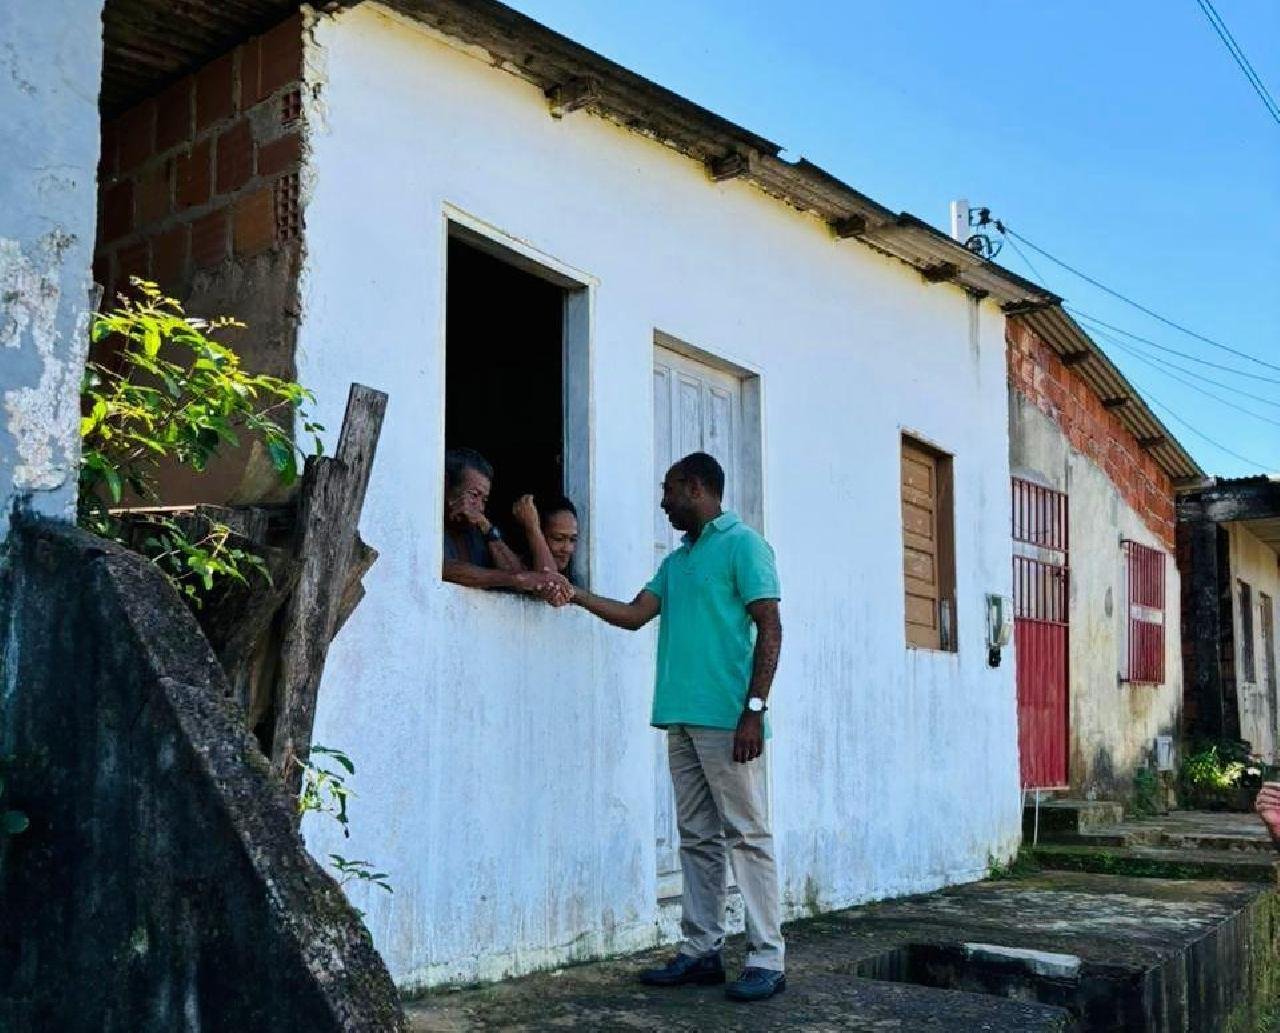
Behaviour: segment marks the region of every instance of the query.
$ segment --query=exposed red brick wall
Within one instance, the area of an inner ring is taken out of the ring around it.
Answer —
[[[297,14],[259,37],[251,40],[104,124],[100,176],[101,210],[95,267],[110,298],[126,286],[130,273],[154,279],[167,292],[183,298],[196,270],[217,268],[225,261],[296,243],[301,231],[298,175],[303,155],[301,134],[302,22]]]
[[[1008,371],[1010,386],[1058,424],[1073,448],[1090,458],[1109,478],[1130,507],[1139,515],[1151,531],[1172,551],[1175,543],[1175,497],[1171,480],[1114,413],[1106,409],[1086,381],[1061,361],[1057,354],[1026,325],[1016,320],[1006,321]]]

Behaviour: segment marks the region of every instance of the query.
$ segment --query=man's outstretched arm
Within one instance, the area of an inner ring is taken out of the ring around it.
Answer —
[[[661,605],[659,597],[646,589],[640,591],[630,604],[596,595],[581,589],[575,589],[572,602],[612,625],[627,630],[637,630],[643,627],[659,613]]]

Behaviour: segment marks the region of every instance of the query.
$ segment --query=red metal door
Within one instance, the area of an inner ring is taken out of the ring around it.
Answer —
[[[1068,646],[1069,626],[1068,507],[1066,494],[1015,477],[1013,481],[1012,515],[1015,640],[1021,782],[1024,788],[1064,788],[1068,779]]]

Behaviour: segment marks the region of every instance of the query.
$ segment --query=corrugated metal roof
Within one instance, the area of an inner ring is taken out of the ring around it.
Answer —
[[[789,161],[781,157],[782,148],[567,38],[495,0],[385,0],[387,5],[443,33],[488,51],[501,67],[533,83],[566,108],[582,107],[674,148],[704,164],[717,177],[739,176],[788,204],[824,219],[838,236],[852,238],[912,266],[932,281],[947,281],[1010,305],[1041,304],[1061,300],[1046,290],[969,251],[938,230],[908,213],[895,213],[806,160]],[[104,15],[104,73],[101,106],[106,115],[113,115],[152,94],[253,34],[272,26],[299,6],[297,0],[106,0]]]
[[[1095,343],[1061,308],[1059,296],[972,252],[921,219],[905,212],[895,213],[808,160],[784,160],[781,147],[574,42],[496,0],[383,0],[388,6],[444,34],[487,51],[496,64],[538,86],[562,115],[580,107],[656,140],[704,164],[713,178],[741,178],[789,205],[826,221],[835,236],[851,239],[910,265],[930,282],[950,282],[976,294],[994,298],[1026,322],[1061,355],[1081,356],[1075,368],[1104,401],[1112,402],[1121,419],[1175,482],[1199,481],[1205,474]],[[104,14],[106,50],[102,104],[105,112],[119,111],[283,17],[298,6],[297,0],[107,0]]]
[[[552,99],[570,97],[564,108],[585,108],[624,127],[657,140],[708,166],[710,174],[718,178],[741,178],[790,205],[825,220],[838,236],[854,238],[882,253],[900,259],[934,281],[945,280],[1012,306],[1059,302],[1058,296],[971,252],[935,228],[910,214],[893,212],[807,160],[789,161],[781,157],[782,148],[555,32],[495,0],[384,0],[390,7],[449,36],[487,51],[497,65],[532,82]]]
[[[1198,484],[1204,480],[1206,474],[1167,427],[1155,414],[1095,341],[1058,304],[1012,316],[1014,320],[1023,322],[1064,359],[1147,450],[1176,486]]]

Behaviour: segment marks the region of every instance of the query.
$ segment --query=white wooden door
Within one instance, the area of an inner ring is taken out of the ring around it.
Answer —
[[[679,544],[680,534],[672,529],[661,507],[661,481],[671,464],[690,453],[703,450],[718,459],[726,473],[725,509],[736,509],[741,492],[743,406],[741,381],[737,377],[659,346],[655,348],[654,375],[654,522],[655,568]],[[659,900],[680,893],[679,843],[672,786],[668,769],[665,732],[655,731],[655,809]]]

